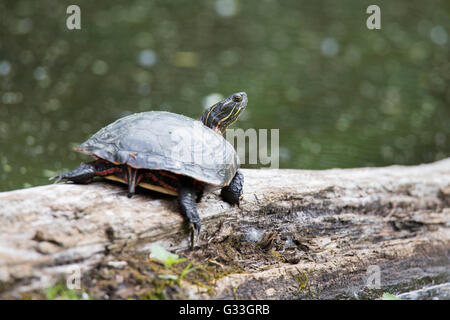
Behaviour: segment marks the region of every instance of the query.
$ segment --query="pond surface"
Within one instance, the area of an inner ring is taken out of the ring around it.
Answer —
[[[153,110],[165,110],[198,118],[209,103],[237,91],[246,91],[249,97],[249,106],[233,128],[279,129],[280,168],[316,169],[430,162],[450,156],[450,1],[377,1],[381,9],[382,30],[368,30],[366,8],[374,1],[281,1],[256,0],[98,1],[77,0],[81,10],[81,30],[68,30],[66,26],[66,8],[74,1],[32,0],[3,0],[0,4],[0,191],[49,183],[48,178],[61,170],[72,168],[89,158],[74,152],[72,148],[115,119],[132,113]]]

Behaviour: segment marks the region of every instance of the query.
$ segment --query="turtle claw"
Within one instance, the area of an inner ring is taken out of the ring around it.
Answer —
[[[191,249],[194,249],[199,240],[200,232],[201,227],[200,222],[192,222],[191,225],[192,229],[191,234]]]
[[[63,179],[66,179],[72,181],[76,183],[87,183],[91,182],[93,177],[94,177],[96,172],[95,170],[95,166],[91,163],[83,163],[78,166],[78,167],[71,171],[64,172],[58,175],[54,176],[48,179],[51,180],[56,179],[54,183],[57,183]]]
[[[53,183],[55,184],[59,182],[64,179],[69,179],[71,178],[70,173],[72,172],[68,171],[66,172],[64,172],[49,178],[49,180],[56,180]]]
[[[193,232],[197,235],[195,236],[199,237],[201,228],[201,225],[199,221],[198,222],[194,222],[192,225],[193,229]]]
[[[54,176],[53,176],[48,179],[50,181],[56,179],[53,183],[54,184],[58,183],[59,182],[63,179],[62,174]]]

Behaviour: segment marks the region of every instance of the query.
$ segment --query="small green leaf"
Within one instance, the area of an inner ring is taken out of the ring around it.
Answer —
[[[164,248],[158,244],[155,243],[151,245],[150,252],[151,250],[150,258],[153,258],[158,260],[162,262],[167,267],[171,266],[172,264],[182,262],[186,260],[185,258],[181,258],[176,254],[171,253],[169,252]]]
[[[400,298],[396,297],[396,296],[389,293],[385,292],[382,297],[381,299],[384,300],[401,300]]]
[[[55,299],[62,300],[76,300],[81,299],[81,295],[78,295],[74,290],[70,289],[69,289],[62,283],[56,283],[55,285],[49,288],[47,288],[46,293],[46,299],[49,300],[57,300]]]

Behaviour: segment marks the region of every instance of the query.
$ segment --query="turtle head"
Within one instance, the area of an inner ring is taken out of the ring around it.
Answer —
[[[233,94],[221,101],[208,108],[203,114],[200,120],[204,123],[203,124],[221,134],[223,134],[230,125],[235,122],[247,105],[248,100],[246,92],[239,92]]]

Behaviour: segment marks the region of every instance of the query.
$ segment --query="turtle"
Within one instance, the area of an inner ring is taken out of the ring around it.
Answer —
[[[132,197],[137,186],[178,197],[180,211],[190,223],[193,236],[198,237],[201,229],[201,222],[196,206],[203,194],[221,188],[220,197],[229,204],[239,206],[245,178],[239,169],[240,161],[235,149],[223,136],[226,130],[241,114],[248,104],[247,93],[237,92],[206,109],[200,118],[195,119],[182,115],[165,111],[150,111],[132,114],[121,118],[101,129],[74,150],[92,156],[96,160],[82,163],[72,171],[67,171],[51,178],[58,182],[63,179],[80,184],[86,184],[92,182],[96,176],[128,184],[128,198]]]

